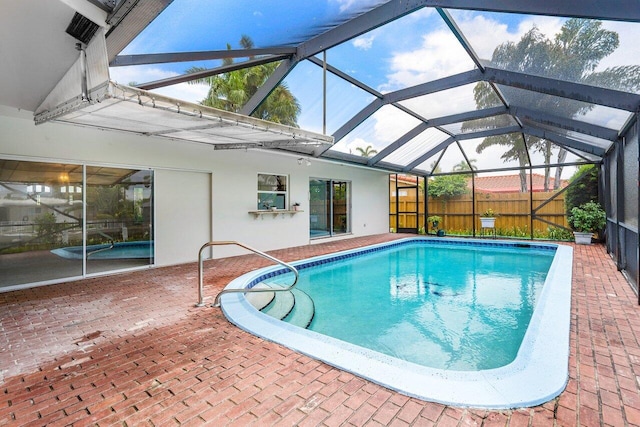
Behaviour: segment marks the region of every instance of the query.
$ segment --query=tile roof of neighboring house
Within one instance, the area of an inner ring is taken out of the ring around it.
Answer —
[[[398,174],[398,184],[401,185],[416,185],[417,181],[418,181],[416,176],[408,175]],[[395,179],[395,175],[391,174],[390,176],[392,181]]]
[[[475,182],[475,191],[482,193],[495,193],[518,192],[520,191],[520,178],[519,174],[513,174],[511,175],[500,175],[476,177]],[[532,174],[533,186],[533,192],[540,192],[545,191],[544,186],[544,175],[540,174]],[[555,181],[554,177],[550,177],[549,187],[549,191],[553,191]],[[561,180],[560,188],[565,188],[568,184],[568,180]],[[468,182],[468,187],[471,188],[471,181]]]
[[[475,178],[475,191],[481,193],[499,193],[520,192],[520,179],[519,174],[513,174],[509,175],[504,175],[482,176]],[[533,192],[544,192],[544,175],[532,173],[533,181]],[[398,183],[400,186],[405,185],[415,185],[417,181],[416,176],[404,175],[398,175]],[[549,187],[549,191],[553,191],[555,181],[554,177],[550,177]],[[565,188],[568,184],[568,180],[561,180],[560,188]],[[467,184],[470,190],[472,187],[470,179]],[[394,180],[394,175],[391,175],[391,179]]]

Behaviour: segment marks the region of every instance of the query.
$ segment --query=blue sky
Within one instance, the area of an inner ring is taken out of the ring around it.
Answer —
[[[380,2],[376,0],[301,0],[294,2],[283,0],[247,1],[219,0],[215,2],[181,0],[173,2],[122,54],[212,50],[225,49],[228,42],[236,49],[243,33],[251,37],[257,48],[278,45],[294,45],[308,35],[321,33],[326,28]],[[472,69],[474,65],[434,9],[424,9],[328,50],[327,57],[329,63],[383,93],[415,85]],[[534,25],[551,40],[565,20],[561,18],[449,10],[480,58],[489,59],[498,44],[517,40]],[[415,124],[415,119],[391,107],[364,122],[359,128],[337,143],[335,149],[343,151],[355,151],[355,147],[371,145],[379,151]],[[297,66],[284,81],[302,105],[302,113],[298,122],[303,129],[322,132],[322,69],[306,61]],[[331,134],[373,99],[371,95],[333,76],[329,76],[327,100],[328,109],[327,132]],[[406,101],[428,118],[461,112],[475,107],[472,91],[473,86]],[[193,64],[209,68],[220,65],[211,61],[197,64],[188,63],[111,68],[111,78],[122,83],[151,81],[181,74]],[[620,49],[601,63],[602,67],[640,62],[637,24],[605,23],[605,27],[620,33]],[[203,99],[208,89],[202,86],[181,84],[157,90],[165,95],[193,102]],[[598,108],[588,114],[588,120],[601,125],[618,126],[626,119],[626,113]],[[486,153],[481,158],[473,151],[480,168],[508,166],[499,162],[500,152]],[[446,171],[461,159],[459,155],[443,167]],[[464,142],[472,150],[479,142]]]
[[[225,49],[227,42],[238,48],[237,42],[243,34],[250,35],[257,47],[297,44],[312,34],[318,34],[325,28],[350,17],[368,4],[375,4],[376,1],[349,2],[334,0],[325,1],[311,0],[265,0],[257,1],[237,0],[233,1],[221,0],[215,1],[182,0],[173,2],[123,53],[161,52],[187,50],[210,50]]]

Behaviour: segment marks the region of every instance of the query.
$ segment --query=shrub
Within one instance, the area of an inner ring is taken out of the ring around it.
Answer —
[[[573,239],[572,233],[566,229],[555,227],[549,227],[547,230],[548,239],[552,240],[565,241],[569,241]]]
[[[606,223],[606,213],[599,204],[591,201],[577,207],[572,208],[568,220],[571,227],[579,232],[587,232],[594,233],[603,229]]]

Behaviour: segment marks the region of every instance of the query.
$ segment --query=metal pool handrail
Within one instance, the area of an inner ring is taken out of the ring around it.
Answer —
[[[115,241],[113,237],[105,233],[98,230],[93,230],[98,234],[102,236],[107,238],[109,240],[110,246],[92,251],[91,252],[87,252],[87,258],[91,255],[100,252],[113,249],[115,245]]]
[[[236,245],[281,265],[287,268],[293,272],[295,276],[293,283],[285,288],[257,288],[225,289],[218,293],[214,301],[213,307],[220,307],[220,299],[223,294],[228,293],[240,292],[244,293],[265,292],[281,292],[291,290],[297,283],[299,275],[298,270],[293,266],[265,253],[238,242],[234,241],[211,241],[206,243],[200,248],[198,256],[198,276],[199,282],[197,307],[204,307],[203,275],[203,261],[202,254],[203,250],[210,246],[231,245]]]

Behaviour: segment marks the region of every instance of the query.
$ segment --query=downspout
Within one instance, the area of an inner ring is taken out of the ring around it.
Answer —
[[[82,47],[82,43],[76,43],[76,50],[80,51],[80,56],[81,90],[81,100],[84,102],[89,101],[88,92],[87,69],[86,50]]]

